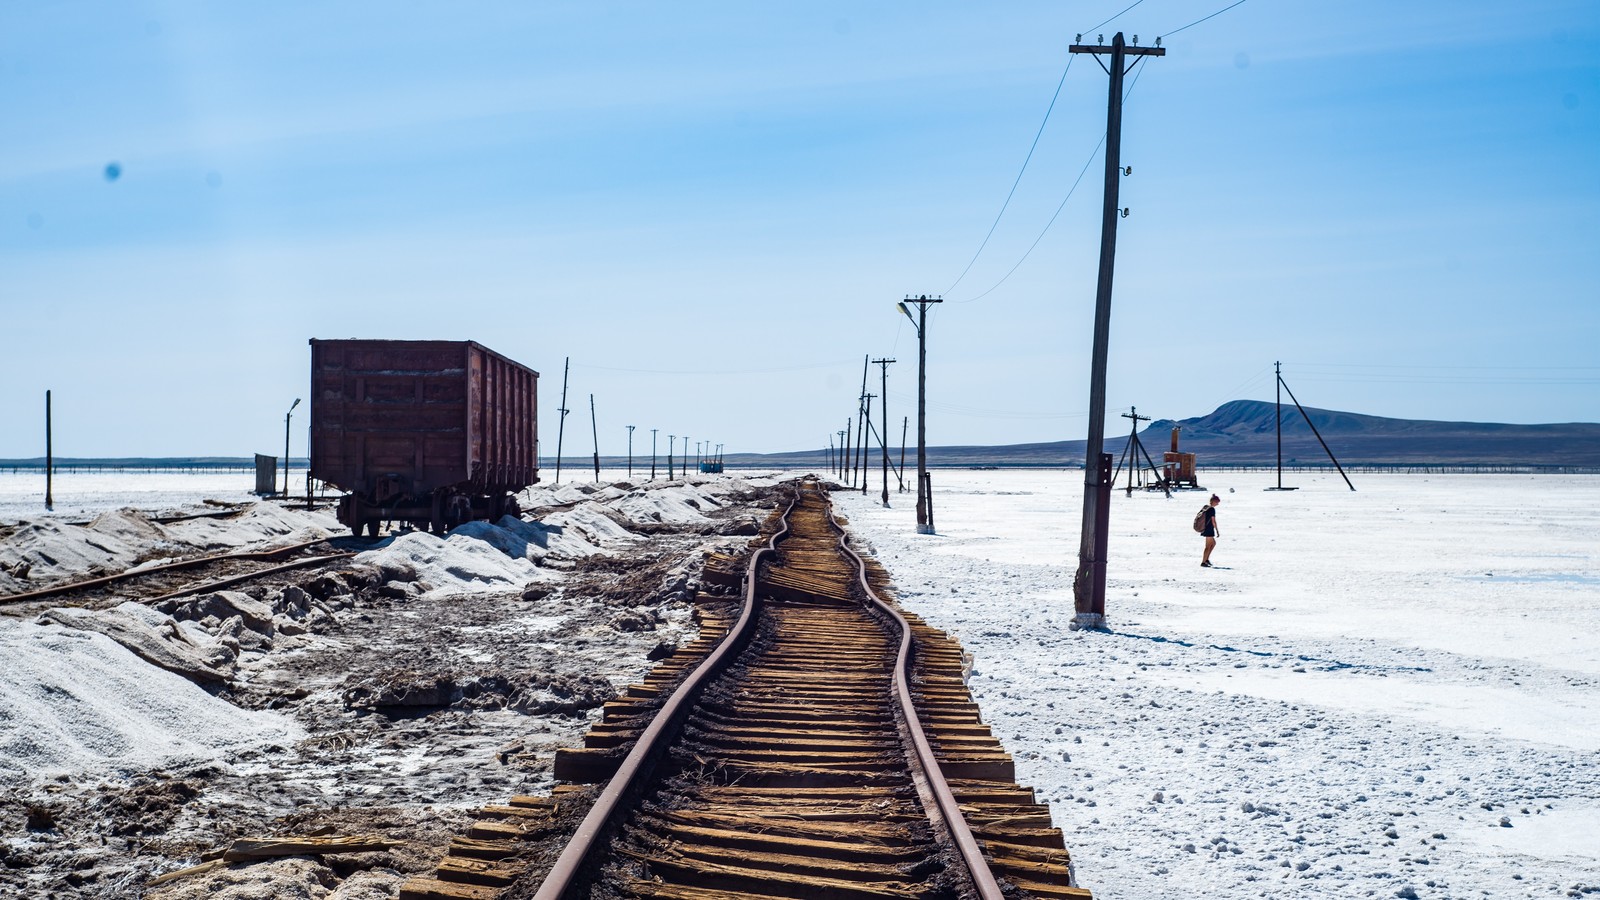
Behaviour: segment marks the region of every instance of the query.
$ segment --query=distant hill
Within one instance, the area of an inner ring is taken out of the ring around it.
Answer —
[[[1578,423],[1526,425],[1395,419],[1307,407],[1305,411],[1342,464],[1398,465],[1413,464],[1501,466],[1510,465],[1600,467],[1600,423]],[[1180,426],[1180,449],[1197,454],[1199,466],[1269,464],[1276,462],[1275,404],[1263,401],[1239,400],[1226,403],[1208,415],[1189,419],[1152,421],[1141,433],[1141,441],[1156,463],[1170,446],[1172,426]],[[996,446],[929,446],[929,463],[936,466],[1007,465],[1082,465],[1086,441],[1078,440]],[[1283,457],[1286,465],[1325,465],[1329,459],[1293,404],[1283,407]],[[729,465],[816,466],[823,457],[816,450],[802,453],[727,455]],[[1114,428],[1124,420],[1111,417],[1104,449],[1120,457],[1127,442],[1127,431]],[[898,463],[898,447],[890,455]],[[908,452],[908,466],[915,450]]]

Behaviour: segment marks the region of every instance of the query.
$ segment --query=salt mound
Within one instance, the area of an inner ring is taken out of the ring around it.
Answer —
[[[591,501],[578,505],[572,509],[549,515],[544,521],[580,532],[595,544],[603,546],[615,546],[636,543],[638,537],[614,521],[602,506]]]
[[[566,527],[559,522],[529,521],[504,516],[499,523],[499,527],[528,543],[528,558],[538,561],[550,556],[557,559],[575,560],[602,553],[602,549],[589,541],[581,530]]]
[[[709,521],[701,511],[720,508],[723,504],[708,494],[691,485],[674,485],[631,494],[613,504],[613,508],[634,523],[700,524]]]
[[[132,542],[82,526],[45,519],[24,521],[0,543],[0,564],[14,570],[19,566],[27,568],[29,580],[44,581],[85,572],[94,568],[119,569],[131,564],[139,554],[139,548]]]
[[[130,545],[160,545],[168,542],[168,537],[159,525],[153,521],[142,511],[129,507],[103,513],[90,522],[87,529],[98,534],[110,536]]]
[[[186,760],[220,762],[224,752],[251,746],[295,741],[304,736],[292,721],[274,712],[246,712],[210,695],[184,678],[151,666],[104,635],[25,622],[0,620],[0,659],[6,660],[0,687],[0,780],[11,781],[111,767],[129,772],[167,766]]]
[[[553,577],[542,571],[525,557],[512,557],[482,536],[504,529],[484,523],[470,523],[443,539],[420,531],[399,535],[382,548],[356,555],[355,562],[385,569],[409,569],[415,571],[417,580],[431,585],[430,596],[447,596],[455,594],[520,588],[528,582]],[[509,538],[497,537],[496,542],[505,543]]]
[[[329,513],[287,509],[275,503],[258,502],[251,505],[239,516],[227,518],[197,518],[172,523],[166,526],[167,533],[180,540],[207,549],[236,548],[265,542],[269,546],[324,538],[348,531]]]

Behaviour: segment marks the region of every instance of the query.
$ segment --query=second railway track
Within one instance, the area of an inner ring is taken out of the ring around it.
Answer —
[[[1015,785],[1011,759],[982,722],[964,684],[960,646],[876,594],[886,578],[848,548],[824,494],[809,485],[797,493],[770,541],[749,561],[739,608],[709,611],[703,636],[609,706],[582,749],[558,758],[557,775],[575,781],[608,781],[553,864],[531,863],[530,839],[550,833],[556,811],[581,793],[564,787],[551,799],[520,798],[484,813],[497,821],[456,842],[435,878],[415,879],[402,893],[402,900],[501,897],[698,900],[1089,897],[1075,885],[1062,837],[1029,789]],[[714,608],[729,598],[702,598]]]

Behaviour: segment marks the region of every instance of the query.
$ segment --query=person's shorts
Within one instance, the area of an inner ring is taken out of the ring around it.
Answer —
[[[1202,537],[1214,538],[1216,534],[1214,530],[1209,528],[1202,531],[1201,534]]]

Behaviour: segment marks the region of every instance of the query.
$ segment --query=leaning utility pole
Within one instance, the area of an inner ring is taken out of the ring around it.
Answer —
[[[556,458],[556,469],[554,483],[560,484],[561,461],[564,432],[564,420],[569,411],[566,407],[568,376],[570,357],[566,357],[564,364],[563,382],[561,403],[559,408],[558,433],[558,444]]]
[[[917,491],[917,532],[925,534],[934,534],[929,513],[928,481],[926,471],[925,396],[926,368],[926,321],[927,305],[941,303],[943,298],[920,295],[915,298],[908,296],[897,307],[912,323],[917,333],[919,346],[918,385],[918,415],[919,419],[917,460],[918,464]],[[906,303],[913,303],[919,306],[918,317],[912,317]]]
[[[887,365],[895,363],[894,359],[883,358],[871,362],[880,365],[881,373],[881,414],[882,424],[879,430],[879,440],[882,453],[882,504],[886,509],[889,505],[888,476],[890,465],[889,454],[886,441],[887,435]]]
[[[1103,452],[1107,360],[1117,224],[1121,212],[1118,206],[1119,178],[1124,175],[1120,158],[1121,118],[1126,57],[1163,56],[1166,52],[1159,47],[1145,48],[1127,46],[1121,32],[1116,34],[1110,47],[1072,44],[1069,53],[1090,53],[1109,75],[1102,230],[1094,326],[1089,415],[1085,470],[1085,494],[1078,567],[1074,580],[1075,626],[1102,629],[1105,625],[1105,587],[1109,525],[1110,455]],[[1099,60],[1100,55],[1110,55],[1110,66]]]
[[[598,439],[597,422],[595,412],[595,405],[594,396],[591,392],[590,398],[591,404],[591,420],[594,445],[593,464],[596,484],[600,481],[600,466],[598,450]]]
[[[632,443],[633,433],[635,429],[635,425],[627,425],[626,428],[628,432],[627,467],[628,476],[631,481],[632,474]]]

